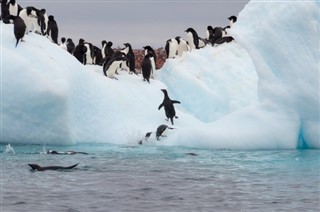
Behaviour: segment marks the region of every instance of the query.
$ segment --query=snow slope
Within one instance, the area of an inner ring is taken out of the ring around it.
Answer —
[[[250,2],[239,15],[238,21],[230,32],[237,42],[193,51],[184,55],[180,58],[167,60],[163,68],[156,73],[156,79],[149,84],[143,81],[140,75],[130,75],[122,71],[116,77],[120,80],[109,79],[102,75],[102,68],[97,66],[83,66],[71,55],[44,37],[30,33],[25,38],[26,42],[21,42],[16,49],[12,26],[1,24],[1,142],[10,143],[66,144],[87,143],[135,144],[143,137],[146,132],[155,131],[158,125],[167,124],[163,110],[157,109],[163,98],[161,88],[167,88],[170,98],[182,101],[181,105],[175,105],[179,119],[175,119],[174,130],[160,142],[155,142],[152,136],[151,141],[157,145],[178,145],[203,148],[257,149],[320,148],[319,131],[319,44],[319,20],[317,13],[319,6],[316,2],[295,2],[292,8],[290,3]],[[262,16],[266,11],[271,14]]]

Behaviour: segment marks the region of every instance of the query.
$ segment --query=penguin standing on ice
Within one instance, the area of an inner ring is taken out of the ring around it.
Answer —
[[[94,64],[99,65],[101,65],[102,56],[101,49],[96,46],[93,46],[94,54]]]
[[[178,46],[177,51],[177,55],[181,57],[183,53],[189,51],[189,46],[186,41],[179,36],[178,35],[175,39],[177,40]]]
[[[84,64],[85,60],[85,53],[87,52],[87,48],[84,45],[84,40],[81,38],[80,37],[78,45],[75,48],[73,52],[73,55],[77,58],[80,63]]]
[[[152,53],[147,53],[144,58],[141,65],[142,72],[143,78],[143,80],[145,80],[149,83],[150,83],[150,79],[153,67],[152,68],[152,63],[153,57]]]
[[[59,46],[63,49],[67,51],[67,48],[66,41],[65,37],[62,37],[61,40],[61,42]]]
[[[11,15],[10,14],[9,19],[13,20],[14,26],[14,33],[16,40],[16,48],[18,44],[18,43],[21,38],[21,42],[25,34],[26,30],[26,25],[21,17],[17,16],[13,16]]]
[[[189,45],[191,50],[195,49],[199,49],[199,37],[196,31],[192,28],[188,28],[188,29],[184,31],[187,32],[187,41]]]
[[[8,24],[10,23],[10,19],[9,21],[8,17],[10,14],[9,10],[9,6],[7,0],[1,0],[1,18],[3,22],[3,23]]]
[[[127,66],[129,67],[130,73],[132,73],[136,74],[135,65],[135,55],[132,49],[132,46],[128,43],[124,43],[125,47],[126,47],[124,51],[128,53],[126,53],[127,61]]]
[[[66,44],[67,47],[67,51],[71,54],[73,54],[75,48],[75,44],[73,42],[71,38],[68,38]]]
[[[34,23],[33,19],[37,18],[36,9],[33,7],[28,7],[24,8],[24,9],[20,11],[19,15],[23,20],[26,26],[26,34],[27,34],[31,31],[33,26],[33,21]]]
[[[117,70],[120,66],[121,63],[126,60],[126,58],[125,54],[119,51],[115,52],[110,60],[104,65],[103,69],[104,75],[108,77],[114,79],[118,79],[114,76]]]
[[[44,31],[44,35],[48,34],[47,33],[48,25],[48,20],[49,22],[48,16],[46,12],[46,9],[41,9],[40,11],[43,17],[44,21],[44,27],[43,25]]]
[[[156,54],[152,47],[150,46],[146,46],[142,47],[145,49],[145,54],[144,52],[145,57],[149,52],[152,56],[153,57],[150,57],[152,67],[151,76],[149,77],[153,78],[153,75],[156,69]]]
[[[9,10],[10,15],[17,16],[18,16],[19,12],[19,8],[17,2],[16,4],[16,0],[11,0],[8,2]]]
[[[165,49],[167,57],[168,58],[175,58],[176,54],[177,56],[178,45],[177,40],[174,38],[170,39],[166,41]]]
[[[168,120],[170,119],[172,124],[173,125],[174,125],[173,120],[174,116],[175,118],[179,118],[176,115],[175,109],[173,104],[177,103],[180,104],[182,104],[179,101],[175,100],[171,100],[168,95],[167,90],[163,89],[160,90],[164,93],[164,98],[162,103],[159,105],[158,110],[160,110],[163,106],[165,110],[165,114]]]
[[[229,25],[231,28],[236,21],[237,21],[237,17],[235,16],[231,16],[227,19],[230,21]]]
[[[52,41],[57,44],[58,44],[58,26],[54,18],[54,16],[50,15],[48,18],[48,25],[47,34]]]
[[[94,52],[93,45],[91,43],[85,42],[84,45],[87,49],[86,53],[85,54],[85,60],[84,64],[86,65],[87,64],[93,64]]]

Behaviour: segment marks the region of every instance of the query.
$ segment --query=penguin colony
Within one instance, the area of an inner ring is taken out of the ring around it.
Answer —
[[[63,37],[60,40],[60,44],[58,43],[59,31],[58,25],[53,15],[47,15],[46,9],[40,9],[30,6],[24,8],[17,4],[16,0],[0,0],[1,4],[1,19],[4,24],[14,24],[14,35],[16,39],[16,48],[21,40],[22,42],[26,34],[33,32],[45,36],[53,42],[71,54],[82,64],[93,64],[103,66],[103,72],[105,76],[113,79],[117,79],[115,75],[121,70],[125,70],[131,74],[138,74],[136,70],[136,56],[130,43],[124,43],[124,48],[117,50],[112,48],[113,42],[104,40],[103,39],[101,48],[97,47],[81,38],[76,46],[72,39]],[[207,45],[214,46],[231,42],[235,39],[228,35],[227,29],[232,27],[237,20],[237,16],[229,16],[229,25],[225,27],[216,27],[208,26],[206,30],[205,38],[201,38],[195,30],[191,27],[185,30],[186,34],[186,39],[177,36],[166,41],[165,46],[166,58],[174,58],[182,56],[184,53],[205,47]],[[150,79],[154,79],[154,74],[157,68],[157,55],[151,46],[143,46],[144,52],[142,61],[140,63],[143,81],[150,83]],[[158,109],[164,108],[167,119],[174,125],[173,118],[177,118],[173,104],[181,102],[170,99],[166,90],[162,89],[164,96],[163,102],[159,105]],[[165,130],[172,129],[166,125],[160,125],[157,130],[156,135],[158,141]],[[145,135],[145,141],[151,135],[151,131]]]

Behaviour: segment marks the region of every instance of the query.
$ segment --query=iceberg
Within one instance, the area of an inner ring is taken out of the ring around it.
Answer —
[[[143,81],[141,75],[130,75],[120,70],[118,80],[106,78],[102,73],[102,67],[90,65],[83,66],[71,55],[44,37],[31,33],[26,36],[24,41],[16,49],[12,25],[1,24],[1,130],[0,143],[45,144],[66,145],[84,143],[136,144],[148,132],[154,132],[160,124],[171,124],[165,121],[164,111],[157,109],[163,98],[162,89],[167,89],[171,99],[180,100],[181,104],[175,106],[178,118],[167,138],[162,138],[160,142],[154,142],[155,145],[184,146],[188,147],[216,149],[277,149],[320,148],[319,53],[319,4],[315,1],[289,3],[285,2],[262,2],[250,1],[238,16],[238,20],[229,31],[237,42],[187,52],[179,58],[168,59],[162,68],[156,71],[155,78],[149,84]]]

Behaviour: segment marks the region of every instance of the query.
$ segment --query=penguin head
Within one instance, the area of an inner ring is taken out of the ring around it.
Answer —
[[[181,41],[181,38],[182,37],[178,36],[176,37],[175,38],[175,39],[178,43],[179,45]]]
[[[65,43],[66,40],[65,37],[62,37],[61,40],[62,43]]]
[[[68,38],[67,41],[67,43],[73,43],[73,42],[71,38]]]
[[[161,89],[161,90],[164,94],[166,97],[168,94],[166,89],[165,89]]]
[[[211,30],[209,31],[213,30],[213,28],[210,24],[208,27],[207,25],[207,30]]]
[[[237,17],[235,16],[231,16],[227,19],[234,22],[238,21],[237,20]]]
[[[7,3],[13,5],[16,3],[16,0],[11,0]]]
[[[124,46],[129,48],[130,50],[132,48],[130,44],[128,43],[124,43]]]
[[[80,38],[79,41],[79,45],[84,44],[84,39]]]
[[[151,46],[144,46],[143,48],[146,50],[152,50]]]
[[[102,42],[102,46],[103,46],[107,43],[106,40],[103,40]]]
[[[109,41],[107,44],[107,47],[112,47],[113,43],[114,42]]]
[[[54,21],[54,17],[55,16],[51,15],[49,16],[48,17],[49,22],[50,21]]]
[[[43,15],[46,13],[46,9],[42,9],[40,10]]]
[[[186,32],[189,33],[187,32],[192,32],[192,33],[196,31],[192,28],[188,28],[188,29],[184,31]]]
[[[35,164],[27,164],[34,170],[39,170],[41,167],[39,165]]]

